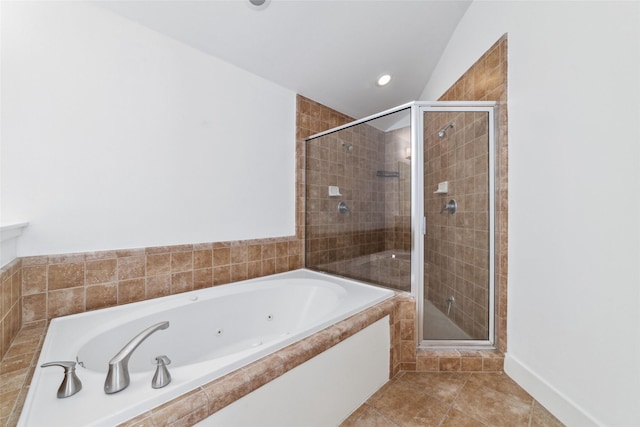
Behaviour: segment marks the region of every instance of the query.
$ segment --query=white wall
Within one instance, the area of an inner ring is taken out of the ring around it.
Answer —
[[[18,256],[284,236],[294,234],[295,93],[99,8],[80,2],[2,2],[2,208],[2,223],[30,222],[19,241]]]
[[[640,426],[640,132],[640,2],[509,2],[475,1],[462,20],[423,93],[421,99],[436,99],[503,34],[509,32],[509,243],[508,348],[505,370],[568,425]]]

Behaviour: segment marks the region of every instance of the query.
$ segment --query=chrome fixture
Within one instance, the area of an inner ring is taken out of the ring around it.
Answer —
[[[338,211],[343,214],[348,213],[350,213],[350,209],[347,206],[345,202],[341,201],[340,201],[338,205]]]
[[[447,316],[451,315],[450,314],[450,311],[455,300],[454,296],[450,296],[446,299],[447,305],[448,303],[447,312]]]
[[[346,151],[350,153],[354,152],[353,151],[353,147],[352,144],[346,143],[347,142],[342,142],[342,146],[345,147]]]
[[[58,389],[57,394],[57,398],[64,398],[72,396],[81,390],[82,384],[75,371],[76,362],[72,361],[58,361],[45,363],[41,367],[59,366],[64,368],[64,377],[62,382]]]
[[[130,381],[128,366],[129,359],[135,350],[144,340],[157,331],[166,329],[170,326],[168,321],[164,321],[156,324],[142,331],[120,350],[109,362],[109,367],[107,376],[105,381],[104,388],[105,393],[110,394],[118,392],[124,389],[129,385]]]
[[[156,389],[161,388],[167,385],[171,382],[171,376],[167,368],[171,361],[167,356],[163,355],[155,357],[157,365],[156,371],[154,376],[152,380],[152,388]]]
[[[450,122],[445,126],[438,132],[438,136],[441,138],[443,138],[446,136],[446,132],[449,128],[453,128],[454,126],[454,122]]]
[[[452,199],[441,209],[440,213],[448,212],[451,214],[455,214],[455,213],[457,210],[457,202],[453,199]]]

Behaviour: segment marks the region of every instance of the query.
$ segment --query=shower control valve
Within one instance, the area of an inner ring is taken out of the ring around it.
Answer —
[[[447,213],[454,214],[457,210],[457,202],[453,199],[452,199],[441,209],[440,213],[449,212]]]

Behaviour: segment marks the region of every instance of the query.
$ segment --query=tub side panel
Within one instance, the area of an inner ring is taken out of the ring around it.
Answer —
[[[363,330],[231,404],[196,425],[200,427],[274,425],[285,427],[338,425],[383,385],[388,381],[389,376],[390,332],[388,315]]]

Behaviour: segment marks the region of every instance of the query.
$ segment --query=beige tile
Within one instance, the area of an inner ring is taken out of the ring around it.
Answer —
[[[171,254],[171,272],[173,273],[184,272],[193,270],[193,262],[194,256],[193,252],[176,252]]]
[[[40,293],[38,294],[23,296],[22,308],[23,322],[26,323],[40,320],[47,319],[47,293]]]
[[[199,269],[211,268],[213,265],[213,249],[205,249],[201,250],[194,251],[193,256],[194,256],[193,261],[193,266],[194,270]]]
[[[215,267],[213,268],[214,285],[220,285],[230,283],[231,279],[231,270],[229,265],[225,265],[227,266]]]
[[[0,394],[0,422],[4,418],[8,418],[11,411],[20,392],[20,390],[12,390],[5,393]],[[5,424],[0,424],[0,425],[5,426]]]
[[[263,259],[262,263],[261,264],[262,275],[271,275],[275,273],[276,272],[275,263],[275,258],[270,258],[272,259]]]
[[[481,357],[461,357],[461,371],[465,371],[469,372],[476,371],[483,371],[483,363]]]
[[[162,274],[160,275],[150,276],[145,279],[145,294],[147,299],[170,295],[171,291],[171,276],[168,274]]]
[[[0,375],[8,373],[26,369],[30,367],[34,354],[39,343],[39,341],[34,345],[29,346],[29,352],[26,352],[18,350],[15,351],[16,355],[11,355],[14,353],[13,348],[13,344],[0,363]]]
[[[114,283],[90,286],[86,286],[86,310],[92,310],[104,308],[117,305],[118,301],[118,285]]]
[[[164,275],[171,272],[171,253],[159,253],[157,254],[148,254],[146,257],[146,276]]]
[[[117,258],[117,271],[118,269],[117,277],[119,281],[132,279],[143,278],[146,273],[146,256],[126,256]],[[126,255],[131,252],[125,251]]]
[[[251,244],[253,245],[248,245],[247,252],[247,261],[251,262],[254,261],[261,261],[262,259],[262,245],[260,244]]]
[[[171,294],[181,293],[193,290],[193,271],[187,271],[185,272],[175,273],[171,274]]]
[[[46,265],[38,265],[34,266],[29,266],[23,267],[23,295],[29,295],[37,293],[45,292],[47,288],[47,269]]]
[[[545,408],[538,402],[534,400],[531,416],[530,427],[562,427],[565,425],[555,417]]]
[[[240,245],[236,246],[232,246],[230,249],[230,256],[231,264],[235,264],[246,263],[248,260],[248,249],[247,245]]]
[[[439,371],[461,371],[461,357],[439,357]]]
[[[235,282],[245,280],[248,278],[248,267],[247,263],[243,263],[241,264],[235,264],[231,265],[231,282]]]
[[[531,404],[532,397],[525,391],[507,375],[501,372],[499,373],[480,373],[472,374],[469,379],[468,384],[479,387],[482,387],[506,394],[514,398],[518,399],[527,404]]]
[[[446,417],[441,426],[442,427],[488,427],[487,425],[477,420],[470,417],[455,409],[450,409]]]
[[[118,282],[118,287],[117,294],[118,304],[125,304],[139,301],[144,300],[145,296],[145,279],[140,278],[138,279],[126,280]]]
[[[208,413],[208,400],[206,394],[200,387],[167,403],[152,412],[152,418],[155,425],[180,425],[178,420],[191,416],[196,415],[196,422],[205,418]]]
[[[63,264],[53,264],[48,266],[48,291],[75,287],[84,285],[84,276],[85,272],[84,263],[67,263]]]
[[[262,271],[262,261],[251,261],[247,263],[247,278],[252,279],[250,278],[255,278],[263,276]]]
[[[472,383],[467,383],[464,387],[454,403],[454,408],[473,418],[481,421],[492,426],[498,427],[503,426],[507,427],[528,426],[531,403],[526,403],[521,400],[504,393],[485,387],[480,387]]]
[[[28,373],[28,368],[23,368],[25,369],[21,369],[5,373],[6,374],[0,374],[0,395],[7,393],[18,391],[22,388]]]
[[[444,372],[422,373],[418,372],[412,373],[407,372],[398,380],[410,385],[416,390],[433,397],[446,404],[451,404],[462,389],[464,385],[469,379],[469,374],[463,373],[450,373]]]
[[[261,250],[263,260],[274,258],[276,257],[276,247],[275,243],[265,243],[267,244],[262,244],[262,252]]]
[[[86,261],[86,284],[89,285],[114,282],[117,277],[117,259],[107,259],[103,260]]]
[[[394,381],[384,391],[381,396],[370,404],[374,408],[385,417],[402,426],[438,426],[447,413],[448,407],[437,400],[427,395],[421,393],[411,384],[400,381]]]
[[[227,265],[231,263],[230,248],[213,248],[213,263],[214,267],[218,267]]]
[[[213,268],[204,268],[200,269],[194,270],[193,275],[193,289],[202,289],[207,288],[213,286]]]
[[[47,317],[50,319],[57,317],[79,313],[85,311],[85,287],[75,287],[75,288],[56,290],[48,293],[47,310],[48,310]]]

